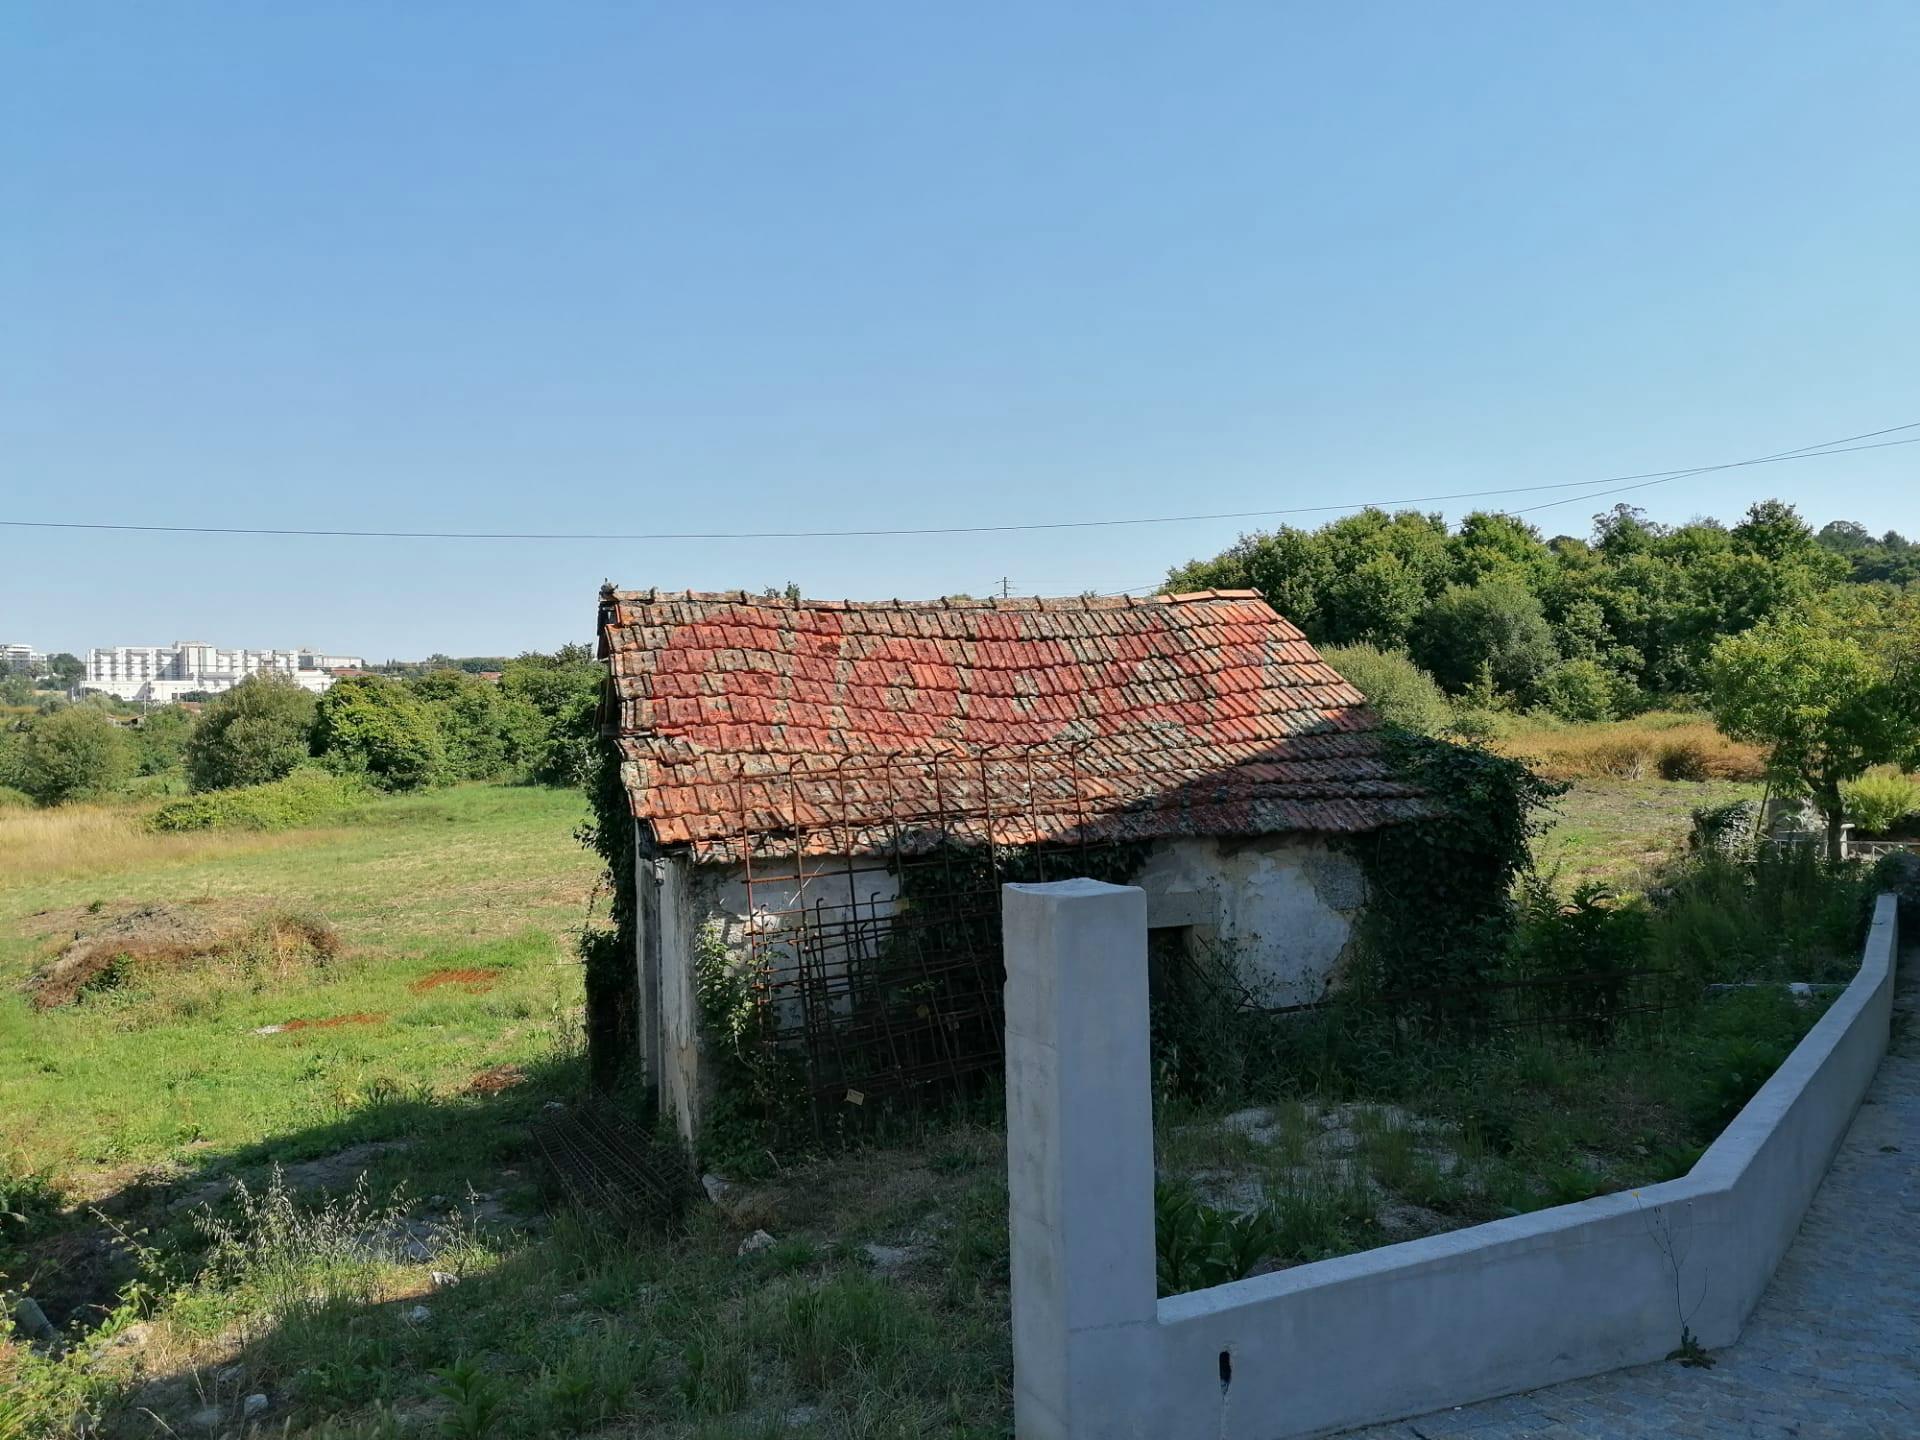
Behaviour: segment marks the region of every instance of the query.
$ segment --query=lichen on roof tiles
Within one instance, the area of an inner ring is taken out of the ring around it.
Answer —
[[[601,591],[600,654],[609,662],[611,695],[604,728],[619,748],[632,810],[663,844],[687,844],[699,858],[724,859],[789,842],[815,853],[879,845],[891,826],[941,823],[961,834],[985,824],[1000,843],[1073,833],[1132,837],[1371,829],[1425,813],[1421,793],[1386,773],[1376,717],[1292,625],[1251,591],[1203,591],[1174,596],[822,602],[729,593],[622,591]]]

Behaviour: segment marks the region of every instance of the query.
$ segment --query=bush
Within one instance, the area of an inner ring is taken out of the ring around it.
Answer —
[[[0,785],[0,811],[31,807],[34,803],[32,797],[20,790],[4,785]]]
[[[1452,718],[1448,701],[1437,682],[1402,651],[1384,650],[1369,644],[1324,648],[1321,658],[1360,692],[1383,721],[1421,734],[1432,735],[1448,727]]]
[[[353,781],[310,767],[303,767],[281,780],[262,785],[199,794],[164,805],[149,818],[149,827],[160,832],[184,832],[222,829],[279,830],[313,824],[337,814],[365,797],[364,789]]]
[[[127,734],[99,709],[91,706],[69,706],[36,716],[25,732],[24,740],[12,761],[17,786],[43,806],[109,794],[132,777],[136,762],[134,747]]]
[[[1656,768],[1662,780],[1700,782],[1711,778],[1711,760],[1707,747],[1696,738],[1682,738],[1662,742],[1657,749]]]
[[[335,773],[360,775],[381,788],[394,791],[417,790],[448,779],[444,742],[432,713],[404,684],[371,674],[340,680],[320,698],[314,726],[314,749]]]
[[[209,702],[185,745],[185,760],[191,788],[199,792],[265,784],[284,778],[311,753],[310,735],[316,712],[315,696],[287,677],[259,672]]]
[[[1920,784],[1900,772],[1885,771],[1870,773],[1841,787],[1846,815],[1860,830],[1876,834],[1890,832],[1908,818],[1920,813]]]
[[[1550,713],[1562,719],[1574,722],[1595,722],[1613,719],[1619,712],[1616,677],[1597,662],[1590,659],[1576,659],[1563,662],[1549,670],[1540,685],[1540,701]]]

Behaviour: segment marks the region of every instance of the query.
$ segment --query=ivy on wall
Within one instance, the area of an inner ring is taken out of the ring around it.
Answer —
[[[593,815],[577,832],[577,839],[600,854],[608,867],[600,887],[610,896],[609,926],[590,925],[580,934],[579,951],[584,970],[586,1033],[590,1072],[596,1085],[609,1089],[620,1080],[623,1069],[635,1055],[638,1041],[637,900],[635,866],[634,827],[616,748],[602,740],[586,770],[586,787]]]
[[[1421,787],[1433,802],[1433,813],[1421,820],[1386,827],[1350,838],[1346,843],[1365,871],[1370,895],[1360,934],[1363,963],[1357,981],[1389,993],[1442,992],[1432,1010],[1451,1008],[1455,997],[1467,1000],[1475,986],[1493,978],[1504,961],[1517,916],[1514,881],[1531,865],[1531,842],[1544,828],[1543,810],[1569,787],[1536,775],[1524,765],[1476,744],[1442,740],[1396,729],[1385,732],[1387,762],[1396,777]]]

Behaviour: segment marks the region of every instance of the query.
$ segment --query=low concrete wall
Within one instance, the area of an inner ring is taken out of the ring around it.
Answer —
[[[1022,1438],[1135,1436],[1157,1440],[1284,1440],[1380,1422],[1664,1357],[1678,1342],[1683,1322],[1711,1349],[1733,1342],[1784,1254],[1882,1056],[1887,1042],[1897,941],[1897,909],[1891,896],[1880,899],[1859,974],[1686,1178],[1161,1300],[1143,1321],[1134,1294],[1154,1265],[1152,1238],[1134,1227],[1102,1241],[1103,1288],[1082,1280],[1082,1299],[1061,1327],[1021,1326],[1060,1275],[1078,1275],[1072,1215],[1013,1211],[1016,1395],[1040,1375],[1050,1396],[1043,1424],[1018,1423]],[[1048,903],[1049,885],[1006,897],[1010,1015],[1014,999],[1080,1006],[1087,989],[1041,984],[1068,920],[1065,908],[1049,926],[1029,917],[1016,937],[1015,910]],[[1151,1183],[1151,1133],[1128,1116],[1123,1126],[1088,1108],[1072,1081],[1053,1077],[1052,1089],[1083,1107],[1043,1122],[1099,1136],[1101,1173]],[[1016,1195],[1036,1185],[1019,1167],[1083,1164],[1077,1152],[1031,1143],[1040,1096],[1016,1061],[1009,1034],[1009,1149]],[[1057,902],[1093,919],[1089,906],[1107,907],[1101,926],[1110,937],[1120,912],[1110,898],[1081,892]],[[1103,1023],[1144,1032],[1146,1012],[1101,1001],[1093,1008]],[[1108,943],[1107,955],[1129,995],[1133,946]],[[1076,1180],[1058,1176],[1037,1185],[1045,1194],[1074,1195]],[[1019,1258],[1040,1249],[1053,1259],[1024,1269]]]

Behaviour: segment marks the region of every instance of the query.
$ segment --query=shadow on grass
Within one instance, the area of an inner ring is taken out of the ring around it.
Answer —
[[[954,1222],[913,1277],[878,1274],[858,1246],[789,1234],[764,1254],[739,1254],[740,1228],[707,1206],[669,1232],[617,1227],[568,1209],[545,1182],[531,1130],[551,1105],[581,1098],[584,1061],[562,1057],[527,1069],[521,1082],[491,1095],[378,1095],[348,1116],[200,1161],[172,1180],[127,1187],[99,1207],[151,1248],[139,1270],[161,1323],[136,1330],[139,1307],[123,1307],[66,1362],[87,1379],[85,1406],[100,1422],[83,1430],[71,1408],[51,1423],[100,1436],[298,1434],[371,1437],[433,1432],[479,1436],[617,1434],[753,1437],[800,1435],[1001,1437],[1008,1433],[1004,1186],[953,1184]],[[267,1405],[249,1424],[245,1404],[258,1394]],[[382,1211],[397,1189],[408,1208]]]

